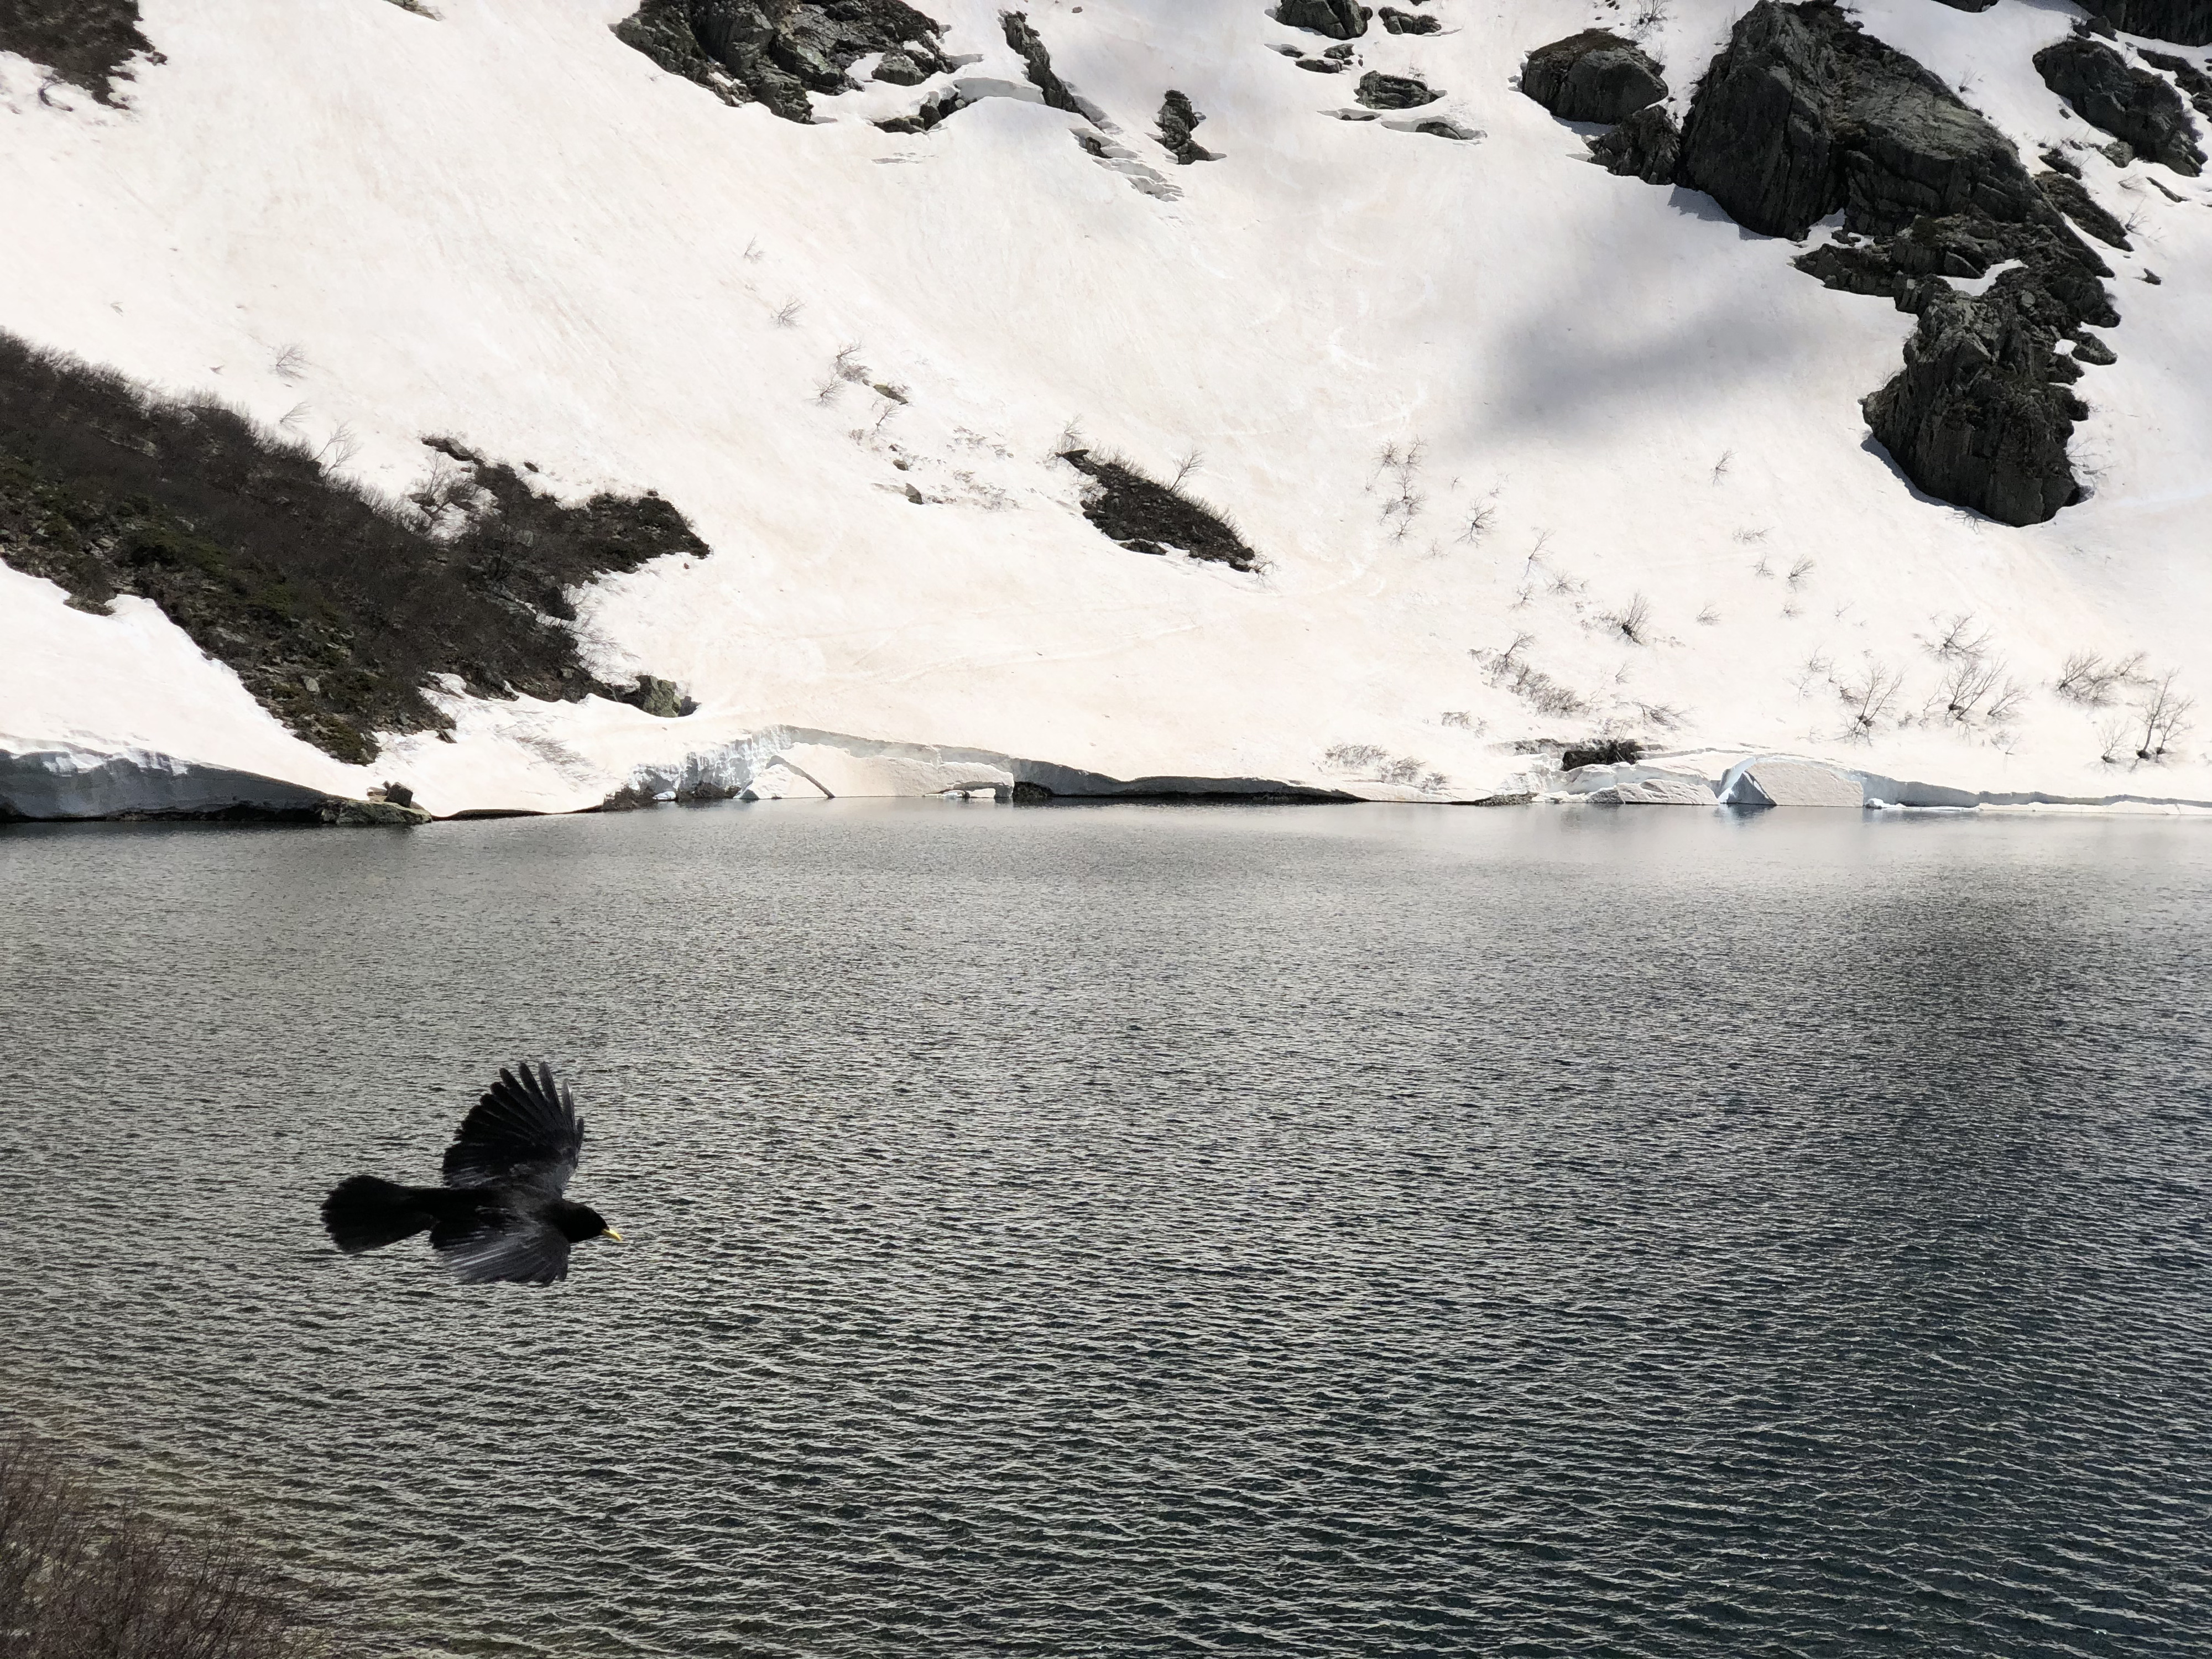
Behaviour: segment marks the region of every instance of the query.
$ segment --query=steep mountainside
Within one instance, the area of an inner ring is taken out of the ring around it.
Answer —
[[[207,810],[384,790],[436,811],[560,811],[675,795],[1197,789],[1468,800],[1555,787],[1563,760],[1635,751],[1688,777],[1759,753],[1817,757],[1915,797],[2212,801],[2212,185],[2201,173],[2212,76],[2196,2],[1780,4],[1198,0],[142,0],[70,9],[0,0],[0,146],[15,233],[0,272],[10,404],[0,417],[0,811]],[[30,384],[99,419],[63,432],[23,402]]]

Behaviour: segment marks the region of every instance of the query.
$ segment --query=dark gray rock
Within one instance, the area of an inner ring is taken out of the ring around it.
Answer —
[[[1634,44],[1607,31],[1591,29],[1535,49],[1523,62],[1520,89],[1561,119],[1614,123],[1667,97],[1668,87],[1658,64]]]
[[[1684,126],[1680,182],[1712,195],[1739,222],[1765,234],[1802,238],[1814,222],[1844,209],[1854,228],[1880,234],[1900,229],[1918,216],[1977,210],[2003,222],[2051,217],[2009,140],[1915,61],[1864,33],[1831,0],[1793,6],[1762,0],[1737,23],[1729,43],[1708,70]]]
[[[1323,58],[1303,58],[1298,60],[1297,67],[1314,72],[1328,74],[1341,73],[1350,66],[1341,62]]]
[[[2002,524],[2021,526],[2045,521],[2081,497],[2066,450],[2075,424],[2087,410],[2054,375],[2057,311],[2026,273],[2013,270],[1999,277],[1982,297],[1962,295],[1945,284],[1932,284],[1920,297],[1918,325],[1905,349],[1905,370],[1862,404],[1872,432],[1906,476],[1930,495],[1972,508]]]
[[[902,49],[894,48],[883,54],[871,76],[873,81],[900,86],[916,86],[927,78],[932,71],[924,68]]]
[[[2073,356],[2078,362],[2097,366],[2111,366],[2118,362],[2117,354],[2101,339],[2085,331],[2078,331],[2071,337],[2074,346]]]
[[[933,129],[948,117],[966,106],[966,101],[955,88],[947,87],[927,97],[915,112],[910,115],[884,119],[874,123],[880,130],[898,134],[918,134]]]
[[[2144,62],[2172,75],[2197,112],[2212,118],[2212,76],[2190,61],[2172,55],[2144,49],[2139,53]]]
[[[2123,223],[2095,201],[2079,177],[2054,170],[2037,175],[2036,182],[2047,198],[2080,229],[2106,245],[2123,251],[2131,251],[2132,246]]]
[[[1659,185],[1672,183],[1677,170],[1680,133],[1673,118],[1662,106],[1653,105],[1638,111],[1602,135],[1587,140],[1595,159],[1610,172]]]
[[[1360,104],[1370,109],[1398,111],[1420,107],[1435,101],[1443,95],[1417,77],[1395,76],[1372,70],[1363,76],[1354,94]]]
[[[1024,13],[1010,11],[1001,14],[1001,23],[1007,45],[1024,58],[1028,80],[1040,91],[1047,106],[1072,113],[1082,113],[1075,97],[1053,69],[1048,50]]]
[[[2189,46],[2212,45],[2212,0],[2081,0],[2081,8],[2129,33]]]
[[[835,94],[850,88],[849,67],[863,57],[880,52],[892,71],[878,78],[912,85],[947,67],[936,40],[939,25],[902,0],[645,0],[635,13],[613,26],[616,35],[665,69],[694,81],[733,105],[760,101],[785,119],[811,122],[810,93]],[[915,72],[912,81],[898,80],[906,69]]]
[[[1439,33],[1442,27],[1440,21],[1432,15],[1408,13],[1385,5],[1375,14],[1388,32],[1395,34],[1428,35]]]
[[[1301,27],[1339,40],[1356,39],[1365,33],[1370,12],[1355,0],[1281,0],[1274,14],[1276,21],[1288,27]]]
[[[2048,87],[2063,97],[2083,119],[2127,143],[2140,155],[2161,162],[2187,176],[2199,174],[2206,157],[2193,141],[2192,124],[2179,91],[2159,76],[2131,66],[2115,50],[2077,35],[2038,51],[2033,62]]]
[[[1174,155],[1179,166],[1219,159],[1216,155],[1196,143],[1194,131],[1205,118],[1184,93],[1171,89],[1167,92],[1158,119],[1158,140]]]

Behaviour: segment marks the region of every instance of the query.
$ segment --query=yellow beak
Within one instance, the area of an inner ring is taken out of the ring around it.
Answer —
[[[622,1235],[610,1225],[605,1229],[601,1236],[617,1243],[623,1243]]]

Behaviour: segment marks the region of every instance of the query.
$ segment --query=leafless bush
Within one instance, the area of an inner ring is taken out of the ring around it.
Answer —
[[[1170,489],[1179,491],[1190,477],[1203,469],[1206,459],[1202,451],[1194,447],[1176,459]]]
[[[1686,722],[1686,716],[1682,710],[1672,705],[1637,702],[1634,706],[1645,723],[1653,729],[1662,732],[1672,732],[1680,728]]]
[[[1815,561],[1808,557],[1802,557],[1794,562],[1787,578],[1788,585],[1794,589],[1799,587],[1804,580],[1816,568]]]
[[[1960,612],[1947,619],[1938,619],[1939,634],[1928,648],[1939,658],[1973,658],[1985,655],[1990,643],[1990,635],[1986,629],[1979,628],[1972,613]]]
[[[144,1517],[117,1515],[104,1506],[61,1453],[46,1443],[15,1431],[0,1437],[0,1650],[13,1659],[289,1659],[311,1650],[294,1604],[275,1574],[234,1539],[193,1540]]]
[[[289,383],[295,382],[304,377],[308,367],[307,360],[303,349],[296,344],[288,344],[276,352],[272,366],[273,371],[278,378]]]
[[[804,300],[793,298],[786,301],[773,313],[773,321],[778,327],[793,327],[805,307]]]
[[[1732,449],[1723,451],[1712,468],[1711,481],[1716,485],[1729,473],[1733,459],[1734,453]]]
[[[1773,573],[1769,558],[1763,553],[1754,564],[1753,574],[1760,579],[1772,579]]]
[[[1084,451],[1088,447],[1080,416],[1068,418],[1053,444],[1053,455],[1063,458],[1072,453]]]
[[[1477,648],[1470,653],[1484,669],[1491,684],[1504,687],[1542,714],[1562,716],[1583,713],[1588,706],[1585,700],[1527,661],[1523,653],[1534,637],[1524,633],[1517,635],[1513,643],[1503,652]]]
[[[2138,707],[2139,720],[2136,759],[2152,763],[2161,763],[2189,725],[2195,699],[2181,695],[2176,689],[2179,670],[2168,670],[2161,678],[2148,683],[2147,696]]]
[[[1395,442],[1385,443],[1377,456],[1377,476],[1389,478],[1389,491],[1382,512],[1382,521],[1392,527],[1393,540],[1402,540],[1425,505],[1425,498],[1414,487],[1425,457],[1425,442],[1417,438],[1403,445]]]
[[[763,252],[757,235],[750,239],[741,256],[747,262],[757,262],[763,256]]]
[[[1468,711],[1443,711],[1439,716],[1439,724],[1448,728],[1480,732],[1486,724],[1476,719]]]
[[[2110,703],[2118,690],[2142,678],[2145,654],[2140,652],[2110,664],[2100,653],[2083,651],[2069,654],[2053,688],[2060,696],[2087,707],[2103,707]]]
[[[1771,532],[1769,528],[1753,529],[1747,527],[1733,532],[1733,539],[1742,544],[1763,543]]]
[[[1647,597],[1638,592],[1633,595],[1628,604],[1617,612],[1607,613],[1602,618],[1610,627],[1616,629],[1630,642],[1643,645],[1650,642],[1650,605]]]
[[[362,444],[349,423],[342,422],[336,427],[322,446],[314,452],[313,459],[327,471],[340,470],[349,465],[359,453]]]
[[[1700,625],[1709,626],[1717,625],[1721,620],[1720,615],[1715,607],[1709,602],[1703,605],[1695,620]]]
[[[841,380],[855,385],[866,384],[871,372],[858,358],[861,347],[860,342],[854,342],[841,348],[833,360],[833,371]]]
[[[1848,714],[1847,735],[1863,740],[1870,738],[1882,720],[1889,716],[1903,684],[1903,672],[1869,658],[1862,675],[1850,681],[1838,683],[1837,690]]]

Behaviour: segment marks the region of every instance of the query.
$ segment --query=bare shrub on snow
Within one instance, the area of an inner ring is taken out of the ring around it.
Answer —
[[[1376,782],[1437,793],[1447,787],[1449,781],[1443,774],[1427,769],[1424,763],[1413,757],[1392,757],[1387,750],[1371,744],[1342,744],[1330,746],[1323,754],[1324,767],[1339,774],[1355,775]]]
[[[1986,654],[1990,641],[1989,632],[1978,625],[1977,619],[1972,612],[1960,612],[1947,619],[1939,618],[1936,624],[1941,632],[1927,644],[1931,653],[1940,658],[1976,658]]]
[[[1506,690],[1528,703],[1539,713],[1557,716],[1577,714],[1587,711],[1587,701],[1528,662],[1523,653],[1534,641],[1533,636],[1522,632],[1504,652],[1477,648],[1469,653],[1484,669],[1489,684]]]
[[[1889,716],[1905,681],[1902,672],[1869,657],[1862,674],[1849,681],[1837,682],[1837,691],[1847,711],[1847,736],[1862,741],[1870,738],[1882,720]]]
[[[1647,597],[1639,592],[1633,595],[1628,604],[1618,611],[1606,613],[1601,619],[1631,642],[1640,645],[1650,644],[1650,605]]]
[[[2177,690],[2178,670],[2168,670],[2161,678],[2147,683],[2147,694],[2137,708],[2139,718],[2135,759],[2149,763],[2160,764],[2188,727],[2195,701]]]
[[[2145,653],[2138,652],[2124,659],[2109,663],[2099,653],[2079,651],[2069,654],[2053,688],[2060,696],[2087,707],[2096,708],[2109,705],[2119,688],[2142,678]]]
[[[1393,441],[1385,444],[1378,453],[1376,478],[1390,480],[1381,516],[1384,524],[1391,528],[1393,540],[1404,540],[1413,520],[1425,507],[1425,499],[1415,487],[1425,452],[1425,441],[1416,438],[1403,445]]]
[[[786,301],[772,313],[772,319],[776,327],[793,327],[805,308],[805,301],[794,298]]]

